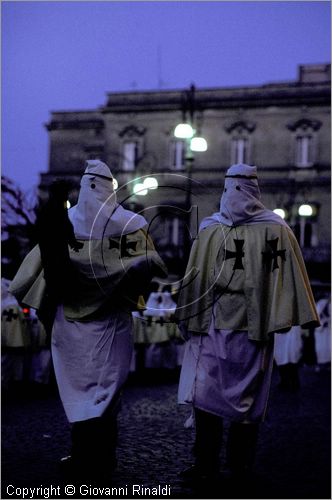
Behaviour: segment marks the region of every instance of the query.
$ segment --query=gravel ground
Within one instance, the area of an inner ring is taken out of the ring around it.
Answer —
[[[310,499],[331,498],[330,459],[330,371],[316,373],[313,368],[304,366],[300,371],[301,389],[295,393],[284,392],[278,386],[278,374],[274,371],[268,416],[261,428],[255,468],[255,475],[251,484],[234,484],[226,475],[222,476],[220,483],[214,487],[191,488],[182,484],[177,474],[192,462],[193,429],[185,429],[183,425],[190,412],[190,407],[178,405],[176,399],[178,373],[146,370],[140,378],[132,374],[124,391],[122,408],[119,418],[119,430],[118,467],[108,486],[114,488],[112,495],[106,490],[104,495],[100,490],[91,490],[87,480],[87,488],[75,484],[75,494],[65,494],[66,481],[60,476],[57,461],[69,452],[70,432],[57,392],[53,384],[43,390],[35,387],[15,387],[3,394],[2,405],[2,498],[23,498],[24,488],[40,488],[39,492],[29,493],[26,498],[108,498],[149,498],[148,493],[133,491],[133,485],[140,485],[146,488],[157,488],[159,484],[164,490],[151,490],[151,498],[251,498]],[[228,433],[226,423],[225,440]]]

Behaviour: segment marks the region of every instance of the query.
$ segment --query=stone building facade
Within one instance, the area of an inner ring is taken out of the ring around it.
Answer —
[[[299,65],[297,80],[246,87],[196,89],[192,86],[189,90],[163,90],[135,92],[108,93],[105,105],[97,109],[53,112],[47,126],[50,146],[49,171],[41,175],[40,191],[41,197],[46,196],[49,184],[56,178],[69,178],[77,187],[87,159],[99,158],[108,164],[119,185],[118,200],[126,206],[142,213],[150,222],[150,229],[160,252],[164,255],[171,272],[176,275],[182,272],[190,238],[194,237],[201,218],[218,209],[226,169],[233,163],[245,162],[258,167],[263,202],[269,209],[282,208],[285,212],[287,221],[295,231],[304,253],[312,281],[329,280],[330,246],[330,133],[330,64]],[[174,127],[184,120],[191,121],[197,135],[203,136],[209,145],[207,151],[190,153],[187,140],[175,139]],[[134,192],[136,184],[151,176],[158,180],[158,188]],[[311,206],[312,215],[299,215],[299,207],[304,204]],[[71,202],[75,201],[77,190],[73,189]],[[187,211],[191,206],[189,231],[189,219]]]

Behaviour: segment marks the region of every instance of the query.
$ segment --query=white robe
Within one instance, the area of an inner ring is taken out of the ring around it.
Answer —
[[[275,348],[274,355],[276,363],[278,366],[287,364],[291,363],[296,365],[300,360],[302,353],[303,347],[303,343],[301,335],[302,331],[301,326],[293,326],[288,333],[280,334],[275,334]]]
[[[317,304],[317,310],[320,317],[321,326],[317,327],[314,332],[315,344],[315,350],[318,364],[322,364],[331,362],[331,303],[329,299],[320,299]]]
[[[77,205],[69,210],[69,217],[74,227],[75,235],[84,246],[77,252],[70,248],[70,258],[77,273],[76,291],[71,298],[67,297],[63,306],[58,307],[52,331],[52,351],[54,367],[60,394],[68,420],[74,422],[101,416],[120,390],[129,373],[133,351],[132,319],[131,310],[136,309],[139,292],[135,286],[128,290],[128,298],[121,290],[122,281],[129,272],[152,279],[152,273],[165,275],[165,266],[154,248],[152,240],[143,229],[148,223],[143,217],[128,210],[117,204],[112,175],[107,165],[97,160],[89,160],[83,176]],[[41,306],[46,289],[39,249],[35,248],[25,258],[12,284],[12,292],[20,301],[37,309]],[[131,243],[126,248],[127,236]]]
[[[216,330],[212,319],[208,335],[202,335],[192,334],[186,344],[180,379],[178,395],[178,402],[183,404],[188,403],[200,409],[237,422],[249,423],[262,421],[265,415],[269,393],[273,364],[273,340],[269,343],[256,342],[248,339],[248,333],[244,331]]]
[[[62,306],[59,306],[57,312],[52,333],[52,353],[55,373],[59,389],[60,396],[69,422],[85,420],[101,416],[123,385],[129,373],[133,351],[132,318],[130,313],[123,311],[113,312],[101,319],[87,322],[69,321],[65,319]]]

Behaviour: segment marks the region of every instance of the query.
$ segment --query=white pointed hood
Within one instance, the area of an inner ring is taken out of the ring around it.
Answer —
[[[237,226],[245,224],[270,223],[278,224],[287,226],[285,221],[271,210],[265,208],[262,202],[257,177],[257,167],[243,164],[237,164],[232,166],[227,170],[225,178],[224,189],[220,201],[220,211],[204,219],[201,224],[200,230],[212,224],[220,223],[229,226]]]
[[[144,226],[148,223],[143,217],[125,209],[117,203],[116,194],[114,190],[113,177],[108,166],[99,160],[88,160],[86,163],[86,168],[81,180],[79,197],[77,204],[69,210],[69,217],[73,225],[76,237],[83,240],[90,239],[102,239],[105,237],[116,237],[136,231]]]

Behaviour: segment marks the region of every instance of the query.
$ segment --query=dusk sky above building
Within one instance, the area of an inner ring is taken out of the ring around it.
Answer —
[[[76,2],[21,2],[5,1],[1,3],[2,31],[2,173],[11,178],[25,190],[33,188],[39,181],[39,173],[48,171],[48,136],[45,124],[49,121],[52,111],[95,109],[106,103],[106,93],[114,91],[185,89],[193,82],[197,88],[255,85],[297,79],[299,64],[330,63],[330,1],[238,2],[173,1],[127,2]]]

